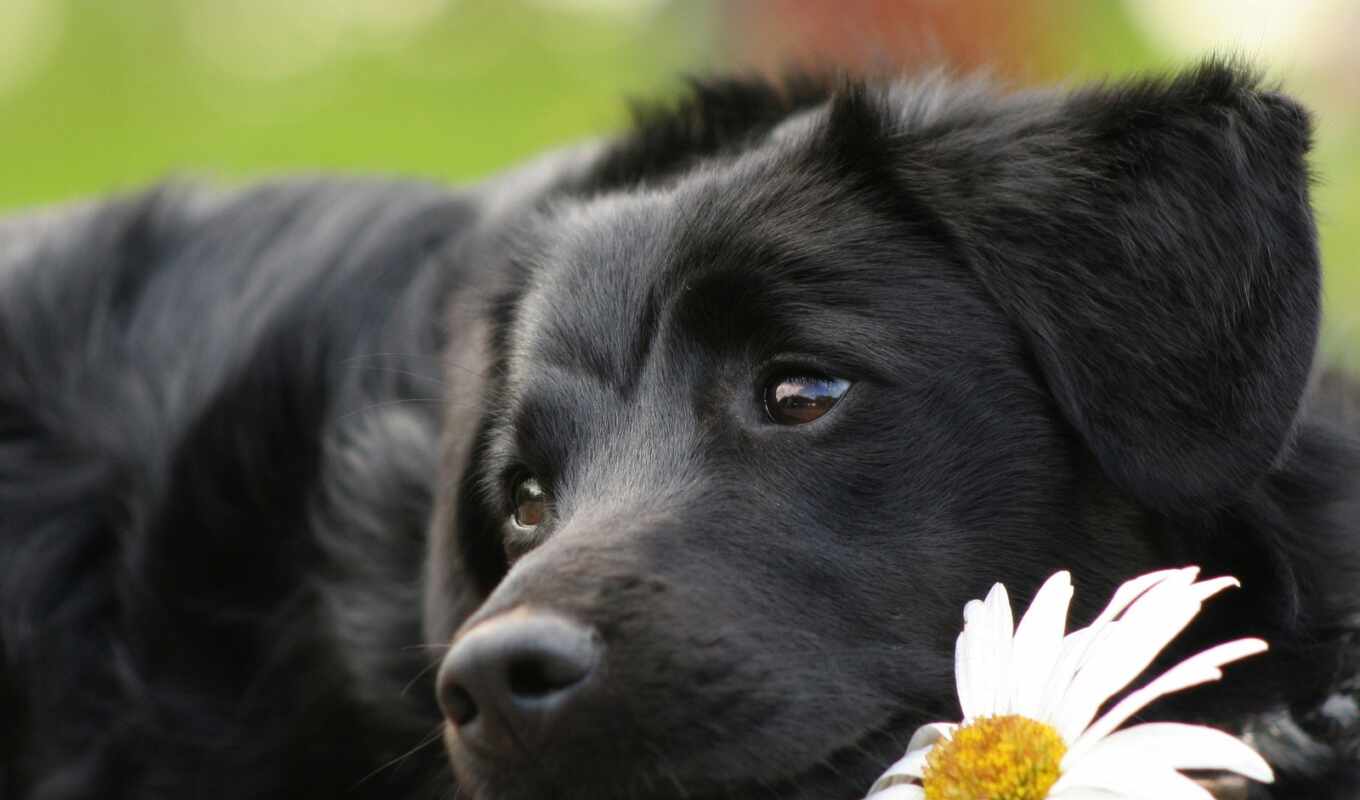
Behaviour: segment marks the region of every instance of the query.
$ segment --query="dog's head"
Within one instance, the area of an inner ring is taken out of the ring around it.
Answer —
[[[1024,600],[1056,568],[1073,570],[1086,616],[1119,579],[1178,559],[1184,547],[1170,521],[1211,514],[1247,498],[1286,449],[1309,370],[1318,318],[1318,270],[1304,159],[1310,128],[1302,110],[1233,69],[1213,64],[1172,80],[1062,93],[997,96],[981,85],[935,81],[840,89],[826,101],[730,135],[726,145],[652,154],[660,165],[643,181],[618,180],[545,213],[519,256],[518,289],[494,318],[488,345],[496,365],[467,448],[454,447],[432,554],[428,630],[455,643],[441,673],[450,751],[463,786],[477,798],[858,797],[924,720],[955,717],[952,650],[964,602],[1002,579]],[[469,425],[463,403],[450,412],[454,424]]]

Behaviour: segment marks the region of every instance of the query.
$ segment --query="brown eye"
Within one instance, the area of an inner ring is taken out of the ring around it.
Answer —
[[[836,404],[849,388],[850,383],[843,379],[812,375],[780,377],[766,386],[764,399],[766,410],[772,421],[782,425],[796,425],[811,422],[822,416]]]
[[[513,518],[516,525],[522,528],[533,528],[543,523],[547,513],[547,497],[539,483],[534,477],[528,477],[521,480],[514,486],[512,499],[513,505]]]

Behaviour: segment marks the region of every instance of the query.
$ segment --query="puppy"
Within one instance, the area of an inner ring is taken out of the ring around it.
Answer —
[[[1308,114],[1240,67],[1213,61],[1169,78],[1018,95],[939,76],[891,82],[706,83],[617,138],[565,151],[465,190],[398,182],[294,181],[219,194],[183,187],[15,219],[0,228],[0,776],[7,797],[251,797],[692,798],[858,798],[922,721],[956,716],[951,657],[963,603],[1001,579],[1024,601],[1054,569],[1071,568],[1079,585],[1075,618],[1089,618],[1118,581],[1158,567],[1193,563],[1243,581],[1185,636],[1185,649],[1243,634],[1268,638],[1271,654],[1156,710],[1252,734],[1281,774],[1259,797],[1352,797],[1356,737],[1345,711],[1353,675],[1360,475],[1347,378],[1328,373],[1311,392],[1320,271],[1308,191]]]

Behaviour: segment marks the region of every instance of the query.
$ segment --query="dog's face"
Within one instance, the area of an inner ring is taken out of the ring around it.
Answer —
[[[1162,352],[1161,313],[1114,307],[1078,274],[1042,270],[1089,258],[1130,259],[1165,246],[1202,253],[1191,228],[1119,208],[1140,203],[1129,186],[1102,183],[1100,170],[1124,169],[1115,145],[1080,131],[1069,98],[1033,110],[970,105],[970,123],[939,124],[902,91],[839,98],[744,149],[645,190],[612,193],[559,208],[538,225],[520,289],[494,337],[500,366],[458,495],[435,530],[460,596],[435,594],[455,645],[440,680],[453,724],[446,737],[460,783],[477,798],[858,797],[924,720],[954,717],[953,648],[963,604],[1002,579],[1023,599],[1054,569],[1071,568],[1083,584],[1079,599],[1094,604],[1117,581],[1171,559],[1171,548],[1149,519],[1200,497],[1220,498],[1266,468],[1285,437],[1306,366],[1316,288],[1307,251],[1259,267],[1262,273],[1294,272],[1259,289],[1272,307],[1269,340],[1222,370],[1270,393],[1240,412],[1177,384],[1185,352]],[[1221,432],[1260,431],[1249,456],[1218,444]],[[1306,205],[1296,225],[1284,214],[1279,232],[1311,245]],[[1004,149],[1025,125],[1039,126],[1038,150]],[[1128,241],[1130,227],[1145,224],[1181,242]],[[1176,391],[1135,383],[1126,397],[1116,391],[1126,369]],[[1191,440],[1207,448],[1169,463],[1162,454]],[[1183,418],[1161,431],[1154,413],[1178,406]],[[1095,191],[1110,207],[1093,211],[1079,193]],[[1169,341],[1204,335],[1190,322]],[[1219,415],[1201,432],[1205,402]],[[1129,352],[1165,363],[1129,363]]]

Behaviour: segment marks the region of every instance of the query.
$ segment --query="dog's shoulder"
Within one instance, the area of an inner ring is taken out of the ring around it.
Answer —
[[[315,353],[360,345],[355,340],[372,335],[374,315],[394,305],[411,283],[437,271],[432,258],[465,228],[475,212],[472,202],[435,186],[411,183],[315,180],[284,182],[225,192],[174,184],[126,197],[10,218],[0,229],[0,345],[6,353],[4,392],[9,402],[40,403],[55,411],[64,401],[97,396],[101,405],[119,405],[119,388],[105,382],[152,384],[158,397],[128,398],[128,405],[158,405],[158,425],[190,416],[223,382],[259,363],[262,352],[287,340],[306,341]]]

